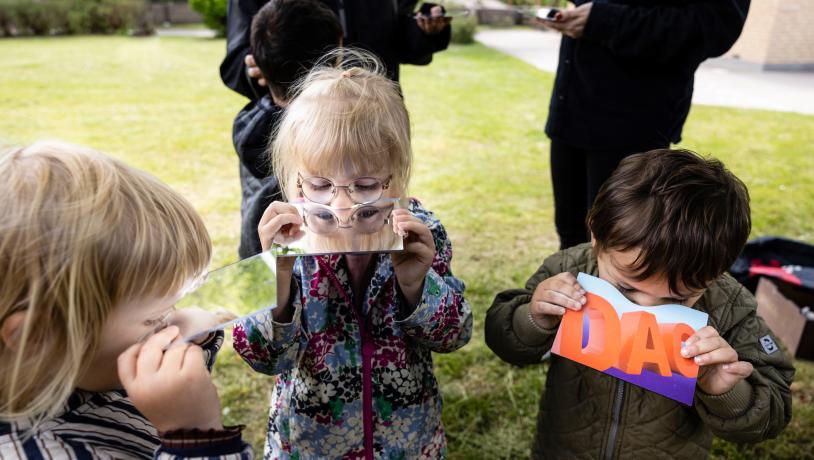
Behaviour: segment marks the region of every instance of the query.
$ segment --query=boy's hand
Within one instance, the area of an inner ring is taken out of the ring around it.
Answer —
[[[539,326],[546,329],[553,329],[558,325],[567,308],[578,312],[586,302],[585,291],[579,284],[573,274],[566,272],[546,279],[539,283],[534,292],[529,307],[530,313]]]
[[[435,244],[431,232],[425,223],[405,209],[395,209],[392,214],[393,218],[393,230],[404,237],[404,251],[392,253],[391,257],[397,281],[406,299],[411,306],[417,305],[422,294],[424,280],[433,262],[436,252]]]
[[[738,360],[738,354],[719,334],[717,330],[710,326],[705,326],[697,331],[686,342],[680,353],[686,358],[692,358],[700,366],[697,384],[700,389],[710,395],[717,395],[725,393],[730,390],[741,380],[749,376],[753,369],[751,363]]]
[[[262,249],[265,251],[269,249],[273,243],[284,245],[289,244],[303,237],[306,233],[302,230],[303,220],[296,207],[288,203],[279,201],[275,201],[266,209],[258,225],[258,231]]]
[[[120,380],[136,408],[161,432],[179,429],[223,429],[220,417],[220,403],[216,389],[205,366],[203,352],[200,347],[188,344],[174,346],[165,352],[161,351],[178,337],[179,329],[175,326],[170,326],[151,337],[144,343],[136,343],[118,357],[118,371]]]
[[[261,86],[266,86],[267,83],[255,61],[253,55],[249,54],[245,57],[244,61],[247,68],[247,73],[251,78],[258,79],[258,84]]]

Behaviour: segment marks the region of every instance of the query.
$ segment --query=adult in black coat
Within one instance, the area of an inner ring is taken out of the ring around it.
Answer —
[[[545,131],[551,140],[551,169],[555,203],[555,221],[562,249],[590,240],[584,220],[600,187],[622,159],[628,155],[680,142],[682,129],[690,109],[695,71],[705,59],[723,54],[732,46],[742,31],[750,0],[576,0],[576,8],[559,12],[555,22],[544,23],[563,34],[556,77]]]

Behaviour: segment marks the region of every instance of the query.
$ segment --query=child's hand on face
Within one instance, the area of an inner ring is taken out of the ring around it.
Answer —
[[[529,307],[532,318],[542,327],[546,329],[552,329],[557,326],[567,309],[579,311],[587,301],[585,296],[586,292],[579,284],[573,274],[566,272],[546,279],[539,283],[533,294]]]
[[[697,384],[704,392],[710,395],[719,395],[731,390],[739,381],[749,376],[753,370],[751,363],[739,361],[737,352],[721,337],[716,329],[710,326],[705,326],[697,331],[686,341],[681,353],[686,358],[692,358],[700,366]]]
[[[217,391],[206,368],[202,349],[198,346],[187,344],[173,346],[166,351],[162,350],[179,336],[179,329],[175,326],[170,326],[150,337],[145,343],[136,343],[118,357],[118,372],[120,380],[136,408],[161,432],[179,429],[199,429],[203,430],[223,428],[220,418],[220,403]]]
[[[391,257],[398,283],[408,303],[413,306],[417,305],[422,294],[424,280],[431,266],[436,253],[435,244],[431,232],[425,223],[405,209],[395,209],[392,214],[393,218],[393,230],[404,238],[404,251],[392,253]]]

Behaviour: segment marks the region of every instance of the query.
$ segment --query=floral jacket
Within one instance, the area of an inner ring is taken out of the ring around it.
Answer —
[[[293,292],[295,312],[291,324],[273,322],[270,315],[253,317],[234,329],[234,348],[256,371],[279,376],[272,397],[269,426],[264,456],[268,459],[374,459],[443,458],[447,451],[441,419],[441,398],[433,372],[431,352],[448,353],[461,347],[469,341],[472,329],[472,312],[463,295],[465,285],[450,272],[451,244],[441,223],[416,201],[411,199],[410,211],[425,222],[433,233],[437,254],[425,281],[422,298],[415,310],[409,312],[399,291],[389,254],[377,254],[375,272],[359,311],[354,306],[345,257],[338,255],[299,258],[294,269],[297,292]]]

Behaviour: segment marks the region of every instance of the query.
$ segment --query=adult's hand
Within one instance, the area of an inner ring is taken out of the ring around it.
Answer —
[[[244,61],[247,68],[247,73],[251,78],[258,79],[258,84],[266,87],[267,83],[255,61],[253,55],[247,54]]]
[[[584,29],[591,11],[592,3],[590,2],[581,5],[573,9],[560,11],[556,17],[556,21],[542,21],[544,25],[574,39],[578,39],[582,37]]]
[[[415,17],[418,27],[426,34],[433,35],[440,33],[450,22],[452,18],[445,18],[443,14],[443,10],[441,6],[435,6],[431,8],[429,16],[417,12]]]

